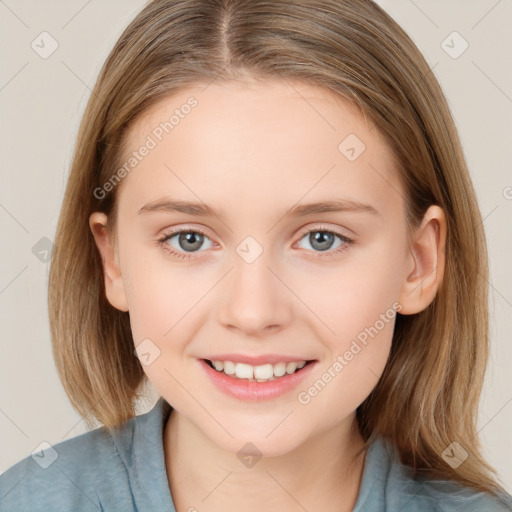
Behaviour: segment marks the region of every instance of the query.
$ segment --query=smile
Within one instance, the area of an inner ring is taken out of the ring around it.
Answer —
[[[266,364],[255,366],[244,363],[235,363],[231,361],[212,361],[206,360],[209,364],[219,372],[222,372],[229,376],[239,379],[246,379],[253,382],[265,382],[272,381],[285,375],[289,375],[294,373],[302,368],[306,365],[307,361],[288,362],[281,362],[274,364]]]
[[[244,363],[235,363],[229,360],[225,361],[202,359],[198,359],[197,361],[211,383],[224,394],[239,400],[257,402],[274,399],[292,391],[300,385],[311,373],[318,363],[318,360],[290,362],[280,362],[273,364],[266,364],[255,366]],[[216,363],[218,369],[214,368]]]

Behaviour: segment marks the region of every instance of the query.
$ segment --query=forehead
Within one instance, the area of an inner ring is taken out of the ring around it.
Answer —
[[[394,156],[384,139],[373,125],[353,104],[323,88],[303,83],[276,80],[244,84],[236,82],[193,86],[174,94],[155,105],[133,124],[127,135],[125,143],[125,161],[145,146],[152,147],[136,163],[123,181],[121,194],[139,203],[155,199],[165,193],[191,200],[206,199],[210,196],[231,202],[238,200],[240,206],[252,201],[260,201],[261,205],[278,201],[294,203],[307,194],[310,200],[330,194],[349,192],[361,200],[373,201],[384,209],[387,199],[400,200],[400,184],[396,175]]]

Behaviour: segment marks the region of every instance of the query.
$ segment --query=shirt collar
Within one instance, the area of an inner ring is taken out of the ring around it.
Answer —
[[[163,441],[164,427],[173,407],[161,396],[150,411],[131,419],[121,428],[110,433],[115,447],[128,472],[134,500],[138,512],[151,512],[158,510],[165,512],[176,512],[169,487],[165,463]],[[372,503],[384,503],[386,498],[386,485],[390,481],[404,476],[392,473],[404,471],[403,467],[396,458],[397,454],[390,443],[381,437],[377,437],[367,448],[362,478],[359,493],[353,512],[370,512],[365,504]]]
[[[153,512],[157,510],[164,512],[176,512],[170,491],[165,463],[163,441],[164,427],[172,408],[161,396],[149,412],[131,419],[120,429],[111,432],[112,439],[120,457],[124,464],[128,473],[134,502],[138,512]]]

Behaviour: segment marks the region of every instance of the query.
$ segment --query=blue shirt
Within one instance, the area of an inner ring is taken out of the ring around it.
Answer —
[[[176,512],[168,484],[163,447],[163,430],[171,409],[170,405],[161,397],[150,412],[131,419],[112,433],[101,427],[57,444],[18,462],[0,476],[0,512],[61,512],[65,511]],[[401,464],[394,448],[382,438],[378,438],[368,449],[359,493],[354,512],[453,512],[457,511],[494,512],[512,511],[512,496],[505,494],[502,502],[488,494],[482,493],[448,482],[420,482],[412,478],[408,467]],[[199,502],[196,510],[201,509]]]

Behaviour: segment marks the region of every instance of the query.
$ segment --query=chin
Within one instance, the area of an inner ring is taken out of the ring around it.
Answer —
[[[297,432],[292,433],[287,429],[281,426],[276,429],[277,422],[267,428],[267,425],[250,428],[242,428],[234,423],[228,423],[232,427],[227,429],[232,435],[232,437],[223,431],[219,434],[218,430],[210,436],[207,431],[205,433],[220,449],[231,452],[240,458],[244,456],[267,457],[278,457],[292,452],[300,445],[301,441],[296,436]]]

